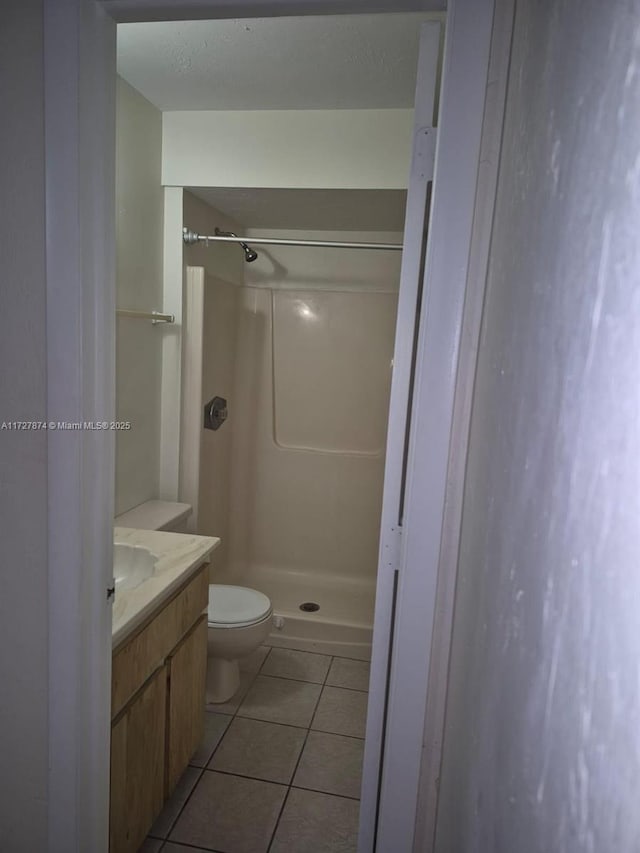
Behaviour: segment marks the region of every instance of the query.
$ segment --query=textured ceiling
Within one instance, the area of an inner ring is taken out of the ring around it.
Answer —
[[[436,13],[406,13],[402,14],[356,15],[122,24],[118,26],[118,73],[146,98],[162,110],[344,109],[411,108],[413,103],[420,22],[443,18]]]
[[[247,228],[275,228],[308,230],[403,231],[406,199],[406,190],[287,189],[189,188],[191,192]]]

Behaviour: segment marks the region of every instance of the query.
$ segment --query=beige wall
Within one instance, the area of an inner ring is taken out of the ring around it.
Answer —
[[[122,79],[118,77],[116,95],[116,186],[117,226],[117,307],[141,311],[162,310],[163,190],[161,184],[162,117],[160,112]],[[119,514],[144,501],[158,497],[159,481],[161,371],[162,367],[162,337],[168,330],[139,319],[117,318],[116,393],[117,420],[131,421],[132,429],[116,434],[116,490],[115,513]]]
[[[2,744],[0,767],[0,849],[17,853],[47,850],[48,765],[47,476],[47,431],[6,431],[0,431],[0,547],[3,578],[0,599],[0,670],[3,674],[0,695],[0,736]],[[0,78],[11,83],[0,88],[0,109],[3,119],[0,150],[4,167],[0,171],[0,241],[0,362],[3,367],[0,388],[0,420],[46,420],[46,332],[44,122],[42,1],[28,0],[21,3],[0,5]]]
[[[216,395],[227,399],[230,412],[229,420],[216,431],[202,429],[200,449],[201,457],[199,491],[199,533],[220,536],[222,541],[212,564],[213,568],[226,565],[228,559],[230,498],[232,470],[231,465],[231,447],[237,424],[238,413],[235,403],[234,384],[234,370],[236,361],[238,321],[242,291],[237,286],[222,279],[205,275],[203,355],[202,370],[202,405]],[[202,422],[203,412],[201,407],[200,417]]]
[[[394,324],[397,301],[396,293],[374,293],[346,291],[278,290],[272,292],[271,305],[273,390],[271,404],[273,411],[273,439],[278,448],[319,453],[325,456],[362,456],[380,459],[385,447]]]
[[[395,293],[342,293],[300,291],[293,294],[274,294],[313,303],[326,324],[324,340],[313,340],[297,360],[292,345],[301,347],[299,324],[290,316],[275,329],[276,348],[288,349],[289,377],[274,369],[273,354],[272,292],[266,289],[244,288],[241,306],[234,402],[230,563],[233,569],[264,566],[305,573],[334,574],[344,577],[375,578],[384,460],[383,452],[374,450],[368,436],[359,443],[357,430],[352,430],[338,399],[336,409],[327,388],[333,381],[344,389],[345,375],[355,389],[371,382],[370,411],[379,414],[376,437],[384,444],[396,302]],[[278,444],[275,429],[284,420],[292,446],[296,441],[296,430],[300,430],[299,448]],[[280,382],[290,384],[294,375],[298,390],[297,396],[274,393]],[[325,424],[311,436],[308,414],[310,408]],[[314,374],[303,393],[305,365],[310,358],[315,362]],[[379,336],[367,333],[363,322],[375,318]],[[353,360],[353,334],[361,340],[358,356]],[[321,388],[316,374],[326,372]]]
[[[350,290],[397,292],[399,285],[401,252],[395,251],[330,249],[319,247],[306,247],[302,248],[264,245],[255,247],[259,253],[258,259],[247,266],[245,280],[247,285],[272,287],[277,289]],[[403,233],[394,231],[339,231],[250,228],[245,233],[277,238],[291,237],[297,239],[390,243],[399,244],[403,243]]]
[[[258,285],[241,289],[234,392],[228,425],[233,435],[229,567],[231,577],[249,567],[269,566],[294,572],[328,574],[357,578],[375,577],[384,462],[384,448],[400,259],[376,253],[324,250],[324,265],[314,249],[261,248],[259,260],[245,268],[246,282]],[[354,255],[359,256],[357,280],[353,282]],[[354,239],[381,239],[371,233]],[[367,388],[355,407],[352,402]]]

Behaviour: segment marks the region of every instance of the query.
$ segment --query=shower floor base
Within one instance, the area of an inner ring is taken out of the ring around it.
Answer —
[[[251,567],[241,572],[232,572],[227,579],[218,579],[222,583],[233,583],[258,589],[271,599],[274,613],[274,627],[265,644],[277,647],[291,648],[370,661],[375,594],[374,581],[347,580],[328,575],[321,576],[262,567]],[[320,605],[314,612],[304,612],[299,606],[307,603]]]

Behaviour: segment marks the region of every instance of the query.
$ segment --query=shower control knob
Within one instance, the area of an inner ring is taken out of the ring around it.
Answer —
[[[227,400],[217,396],[204,405],[204,429],[218,430],[228,416]]]

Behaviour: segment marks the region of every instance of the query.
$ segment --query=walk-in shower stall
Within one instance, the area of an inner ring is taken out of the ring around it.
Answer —
[[[194,526],[198,533],[213,533],[224,540],[212,569],[212,581],[254,587],[270,596],[276,617],[270,642],[365,658],[369,657],[373,619],[386,433],[401,253],[403,193],[396,193],[398,214],[387,232],[247,228],[229,221],[201,199],[185,191],[184,206],[186,278],[184,319],[183,408],[183,466],[192,470],[190,484],[183,480],[184,498],[195,505]],[[213,429],[205,428],[206,406],[217,397],[225,402],[226,418]],[[386,199],[371,196],[362,201],[383,205]]]

